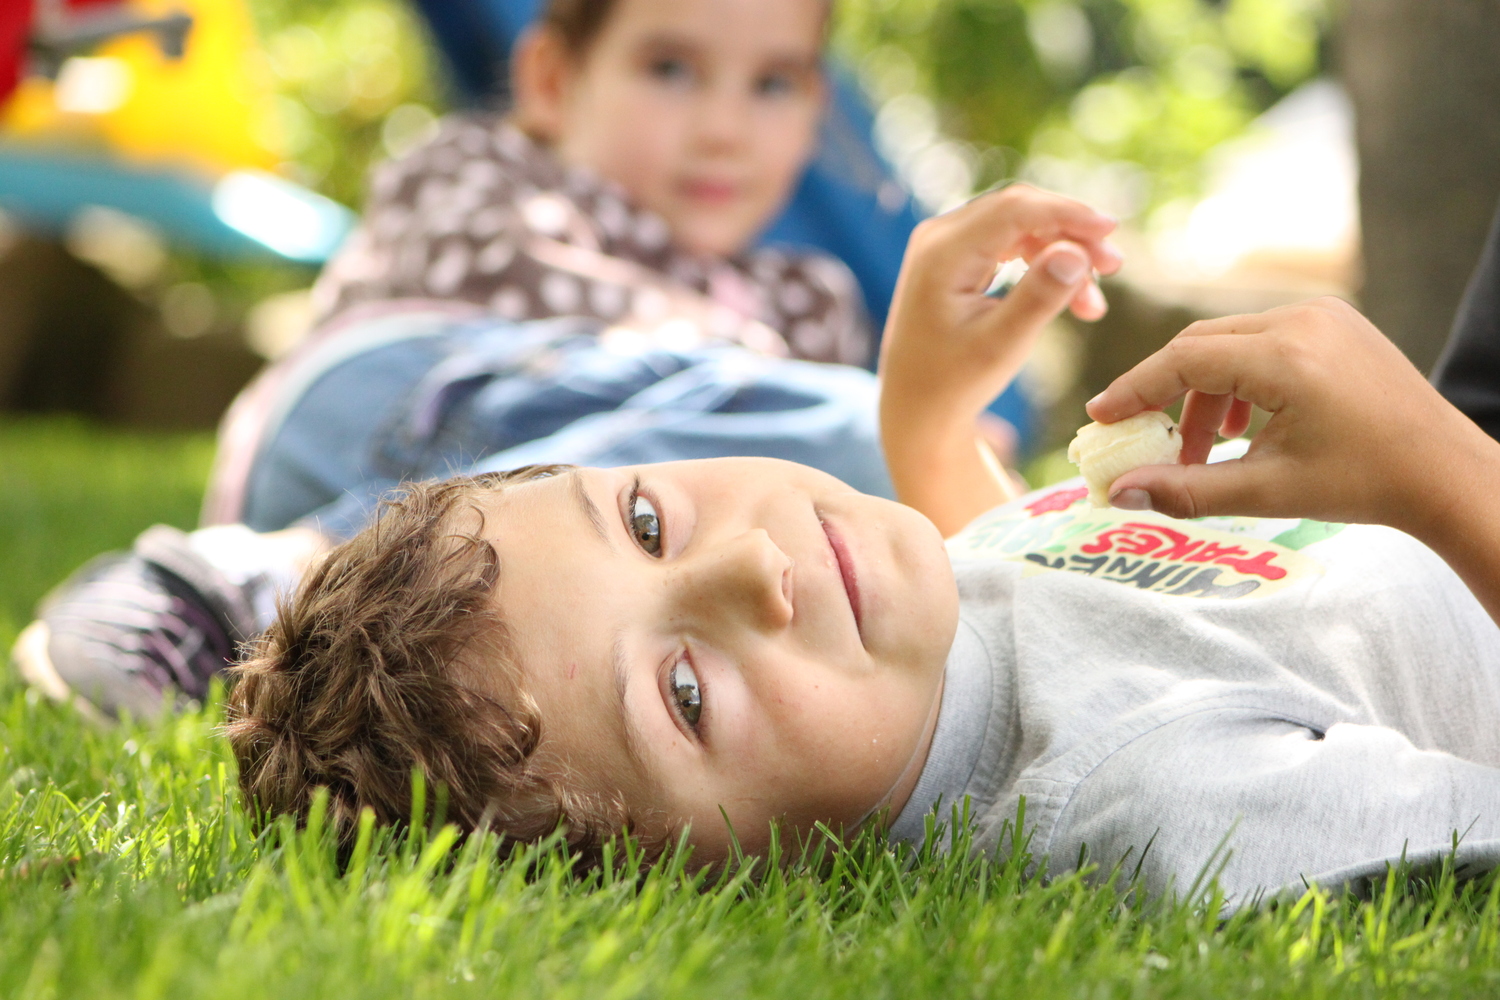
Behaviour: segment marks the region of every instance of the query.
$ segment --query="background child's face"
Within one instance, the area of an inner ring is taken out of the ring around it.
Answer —
[[[619,0],[600,33],[580,59],[569,56],[560,40],[545,33],[526,41],[518,54],[517,97],[523,124],[552,143],[563,161],[587,167],[621,185],[642,205],[663,215],[681,246],[722,256],[742,250],[787,198],[813,148],[824,93],[819,61],[826,7],[820,0]]]
[[[861,494],[817,470],[771,459],[715,459],[605,470],[586,469],[505,489],[481,500],[485,535],[497,549],[502,567],[496,597],[522,668],[521,682],[540,710],[546,759],[558,761],[565,781],[584,793],[622,796],[643,834],[663,834],[689,822],[702,859],[722,858],[729,845],[721,805],[747,849],[763,848],[770,819],[781,817],[803,830],[818,820],[850,826],[919,772],[957,619],[957,590],[940,537],[929,521],[907,507]],[[474,684],[501,693],[503,684],[480,665]]]

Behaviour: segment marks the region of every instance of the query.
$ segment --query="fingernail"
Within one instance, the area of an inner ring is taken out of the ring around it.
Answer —
[[[1106,312],[1108,308],[1107,302],[1102,292],[1097,284],[1090,283],[1085,292],[1085,297],[1091,309],[1096,310],[1101,313]]]
[[[1056,280],[1065,285],[1073,285],[1088,268],[1088,262],[1079,255],[1072,253],[1058,253],[1048,261],[1046,268],[1049,274]]]
[[[1109,499],[1112,506],[1120,509],[1142,511],[1149,511],[1153,509],[1151,497],[1147,491],[1140,489],[1130,488],[1111,495]]]
[[[1100,245],[1104,255],[1117,265],[1123,262],[1124,257],[1122,251],[1111,242],[1105,241]]]

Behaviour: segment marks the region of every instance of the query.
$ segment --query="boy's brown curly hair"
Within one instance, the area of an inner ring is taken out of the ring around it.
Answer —
[[[564,826],[571,844],[588,854],[609,828],[619,829],[620,809],[573,797],[539,761],[542,732],[534,707],[521,689],[503,622],[492,596],[501,569],[496,551],[475,530],[463,531],[457,524],[464,510],[483,518],[471,501],[480,493],[556,473],[565,467],[533,466],[512,471],[407,485],[383,506],[377,523],[334,550],[315,568],[235,673],[227,726],[246,804],[260,825],[284,814],[304,823],[318,788],[328,789],[328,820],[347,847],[363,809],[370,808],[379,824],[405,825],[411,821],[414,770],[446,800],[446,819],[467,833],[488,828],[530,842]],[[511,691],[503,702],[461,683],[457,669],[478,659],[502,678]]]

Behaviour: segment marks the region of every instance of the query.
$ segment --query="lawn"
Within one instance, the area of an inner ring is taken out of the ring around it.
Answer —
[[[1153,906],[1067,876],[1049,883],[1026,876],[1022,858],[992,865],[962,855],[906,857],[868,841],[760,876],[765,866],[704,883],[670,860],[645,871],[624,853],[600,876],[574,877],[555,847],[512,852],[485,838],[453,850],[449,831],[428,832],[399,841],[368,830],[343,874],[317,831],[252,836],[237,807],[233,764],[216,732],[216,710],[102,732],[25,691],[7,671],[0,694],[0,994],[6,997],[371,997],[380,996],[739,997],[1334,997],[1402,994],[1465,997],[1500,994],[1500,898],[1489,879],[1457,885],[1447,876],[1409,884],[1394,877],[1368,901],[1311,892],[1291,906],[1244,911],[1222,922],[1211,895],[1181,905]],[[8,647],[42,592],[75,565],[157,521],[191,526],[211,451],[208,438],[131,436],[58,421],[9,421],[0,428],[0,638]]]

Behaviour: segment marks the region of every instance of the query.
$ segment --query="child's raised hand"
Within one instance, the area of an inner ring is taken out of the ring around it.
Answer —
[[[1422,537],[1453,500],[1451,493],[1472,469],[1500,468],[1500,447],[1442,398],[1389,340],[1355,309],[1339,299],[1327,298],[1253,315],[1228,317],[1193,324],[1157,353],[1138,364],[1087,405],[1090,416],[1107,424],[1149,408],[1160,408],[1184,396],[1182,465],[1145,467],[1119,477],[1110,488],[1114,504],[1133,509],[1150,508],[1178,517],[1230,514],[1297,516],[1392,525]],[[1244,432],[1251,403],[1272,414],[1243,459],[1203,466],[1216,430],[1231,436]]]
[[[1120,254],[1105,241],[1116,221],[1074,200],[1016,184],[924,223],[912,234],[885,332],[880,362],[882,440],[899,498],[927,514],[946,535],[1014,493],[1009,479],[975,438],[974,419],[1017,375],[1045,324],[1069,306],[1083,319],[1097,319],[1106,307],[1091,272],[1113,273],[1121,264]],[[984,295],[999,262],[1020,257],[1031,269],[1003,299]]]
[[[1045,323],[1070,305],[1081,319],[1098,319],[1107,308],[1090,270],[1112,274],[1122,262],[1119,253],[1105,241],[1116,221],[1077,201],[1019,184],[976,199],[960,208],[922,223],[914,232],[906,252],[882,346],[881,369],[884,399],[914,411],[943,410],[945,415],[971,420],[1016,376]],[[1019,257],[1027,261],[1031,269],[1003,299],[984,296],[999,262]]]

